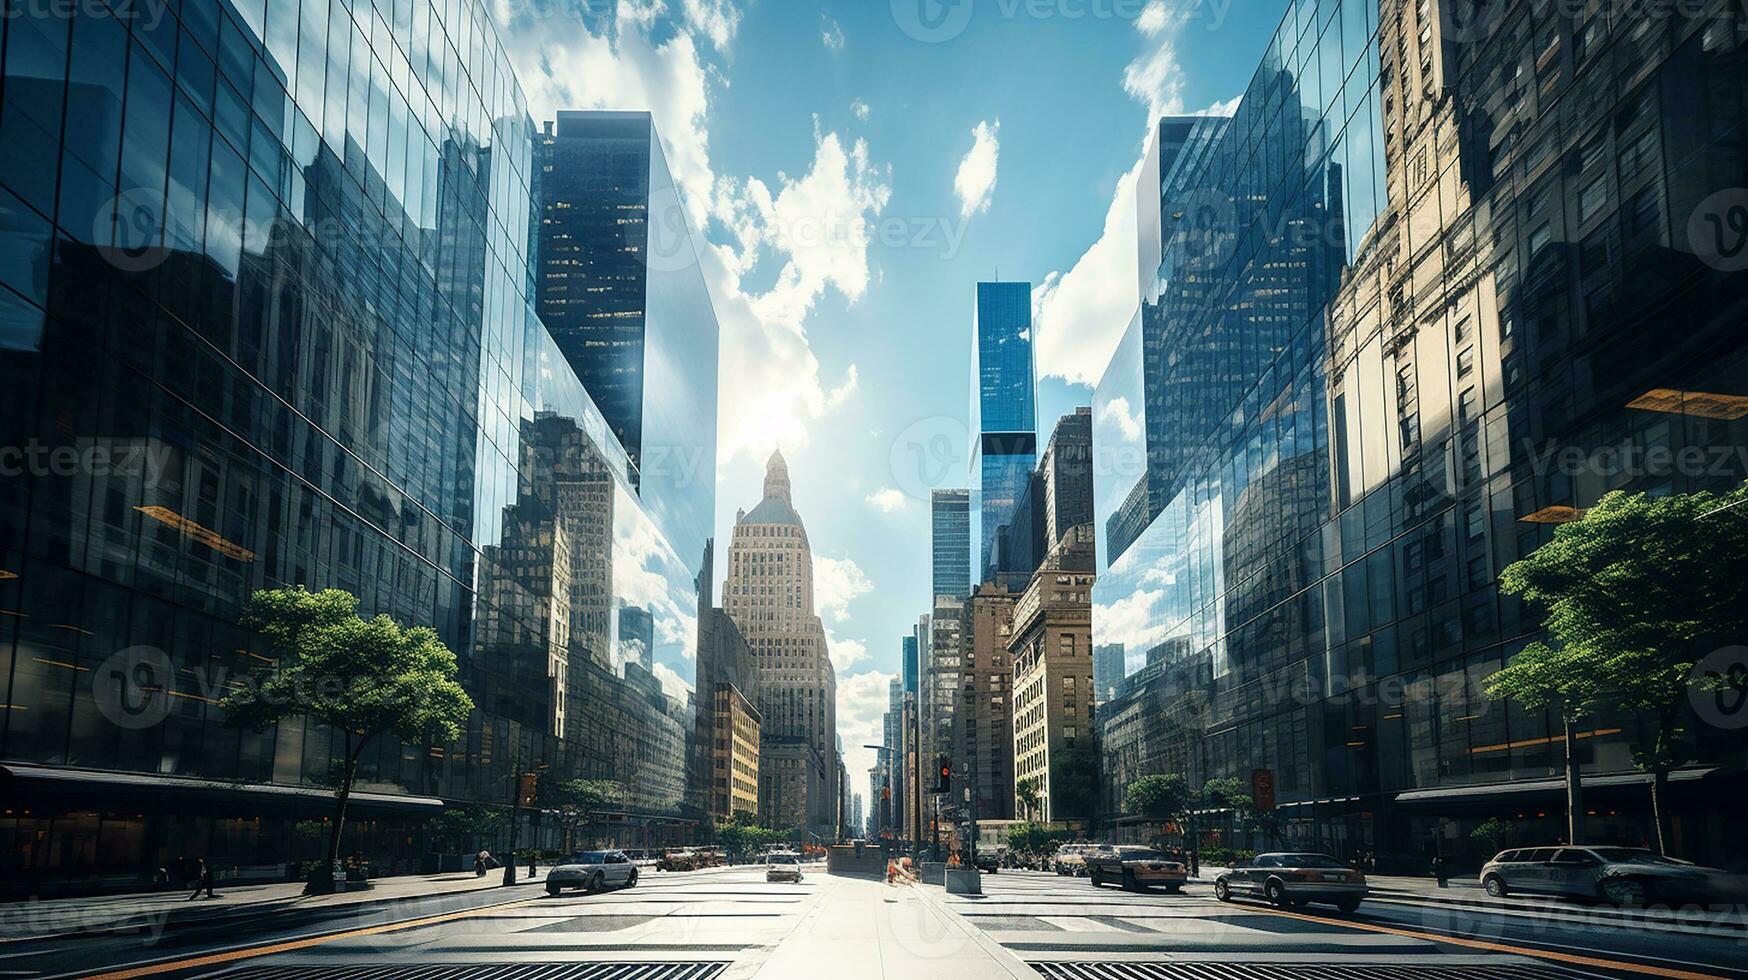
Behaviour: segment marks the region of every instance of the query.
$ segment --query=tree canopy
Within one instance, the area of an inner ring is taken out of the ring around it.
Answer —
[[[358,598],[340,590],[308,591],[301,587],[257,591],[240,621],[269,640],[276,659],[272,666],[255,674],[220,702],[226,726],[261,731],[287,718],[304,717],[332,726],[340,743],[339,763],[334,774],[336,801],[325,864],[310,878],[311,891],[332,888],[331,868],[338,858],[348,800],[363,751],[383,735],[414,746],[455,742],[474,705],[458,681],[458,661],[434,630],[424,627],[404,627],[385,615],[366,620],[357,616]]]
[[[1536,709],[1558,704],[1568,722],[1611,706],[1652,716],[1637,762],[1654,775],[1653,800],[1658,834],[1661,839],[1660,788],[1666,773],[1681,760],[1681,710],[1691,693],[1695,663],[1711,644],[1740,638],[1748,628],[1748,506],[1748,486],[1724,495],[1702,493],[1668,496],[1616,492],[1608,494],[1578,520],[1560,526],[1549,542],[1507,568],[1500,578],[1502,590],[1544,610],[1547,639],[1529,644],[1486,682],[1487,695]]]

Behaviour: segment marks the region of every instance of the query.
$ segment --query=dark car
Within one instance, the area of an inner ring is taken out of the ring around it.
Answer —
[[[1003,864],[1004,858],[1004,853],[997,849],[981,849],[976,853],[973,864],[979,871],[994,874],[998,873]]]
[[[1087,852],[1084,859],[1088,876],[1095,887],[1101,887],[1108,882],[1120,882],[1125,889],[1133,891],[1159,886],[1174,894],[1179,893],[1189,878],[1186,864],[1152,848],[1135,846],[1119,846]]]
[[[1348,868],[1331,856],[1317,853],[1283,853],[1258,854],[1253,860],[1215,878],[1215,897],[1224,902],[1240,897],[1261,898],[1278,907],[1296,907],[1315,902],[1334,905],[1345,913],[1355,911],[1370,892],[1363,873]]]
[[[1651,901],[1675,903],[1733,900],[1742,895],[1741,878],[1718,869],[1702,867],[1637,848],[1594,846],[1521,848],[1502,851],[1483,866],[1479,878],[1490,897],[1504,897],[1513,893],[1542,894],[1636,905]]]

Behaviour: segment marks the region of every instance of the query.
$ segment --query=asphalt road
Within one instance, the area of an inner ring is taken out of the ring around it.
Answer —
[[[1613,910],[1571,905],[1505,910],[1469,910],[1446,904],[1385,896],[1374,897],[1351,916],[1321,905],[1281,911],[1257,902],[1218,903],[1209,885],[1191,884],[1182,896],[1161,892],[1129,893],[1112,886],[1097,889],[1087,881],[1031,871],[983,876],[983,898],[948,900],[951,907],[1022,958],[1032,962],[1169,955],[1177,957],[1299,959],[1310,961],[1397,962],[1409,956],[1416,962],[1534,963],[1569,970],[1577,975],[1635,977],[1652,976],[1690,980],[1708,977],[1748,978],[1748,931],[1710,927],[1673,931],[1624,924]]]
[[[532,888],[482,891],[340,909],[285,911],[167,930],[161,935],[104,935],[0,945],[0,979],[50,980],[90,976],[114,979],[218,977],[331,976],[342,967],[648,960],[727,963],[725,977],[750,976],[805,939],[807,927],[848,895],[863,896],[877,908],[897,894],[905,900],[884,913],[887,956],[943,964],[976,951],[925,912],[925,905],[948,909],[973,927],[964,932],[1012,959],[1043,970],[1080,962],[1196,962],[1369,965],[1434,964],[1480,971],[1474,976],[1659,977],[1680,980],[1748,977],[1748,931],[1688,929],[1679,933],[1624,926],[1606,911],[1581,908],[1470,911],[1433,903],[1379,896],[1350,916],[1320,906],[1281,911],[1256,903],[1218,903],[1207,885],[1193,884],[1184,895],[1136,894],[1048,874],[1013,872],[985,876],[982,898],[948,897],[939,888],[895,889],[837,878],[812,869],[801,884],[768,884],[757,867],[646,877],[636,888],[597,895],[569,893],[553,899]],[[847,976],[828,962],[817,976]]]
[[[646,875],[636,887],[591,895],[571,891],[553,898],[537,887],[469,892],[436,898],[397,900],[339,909],[282,911],[166,930],[160,935],[90,935],[44,941],[0,944],[0,980],[69,980],[74,977],[100,977],[110,980],[150,977],[177,980],[266,967],[289,968],[298,976],[322,976],[339,966],[591,959],[596,952],[661,953],[664,959],[734,960],[750,949],[768,950],[791,926],[823,882],[811,875],[801,884],[766,884],[762,868],[741,868],[682,875]]]

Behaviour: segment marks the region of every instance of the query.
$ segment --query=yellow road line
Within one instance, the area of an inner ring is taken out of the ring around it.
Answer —
[[[1398,928],[1369,923],[1304,914],[1263,906],[1262,911],[1311,923],[1340,926],[1383,934],[1450,944],[1492,952],[1520,955],[1575,965],[1629,972],[1678,980],[1728,980],[1719,975],[1607,959],[1535,948]]]
[[[304,949],[344,939],[383,934],[447,922],[533,903],[540,900],[532,898],[502,904],[311,937],[267,945],[236,949],[177,960],[149,964],[93,975],[85,980],[130,980],[164,973],[224,964],[247,959]]]

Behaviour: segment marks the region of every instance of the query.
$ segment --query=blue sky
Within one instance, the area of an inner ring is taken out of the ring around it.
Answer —
[[[787,458],[816,559],[816,589],[838,667],[840,728],[854,787],[864,790],[871,757],[860,745],[875,740],[900,639],[929,604],[928,486],[964,486],[974,282],[1000,276],[1034,283],[1042,435],[1058,416],[1084,403],[1136,305],[1132,183],[1149,120],[1160,113],[1217,109],[1241,93],[1285,8],[1284,0],[684,0],[499,0],[497,15],[537,121],[564,107],[652,110],[691,221],[709,244],[700,259],[723,332],[717,539],[725,550],[736,509],[757,503],[766,456],[779,446]]]

